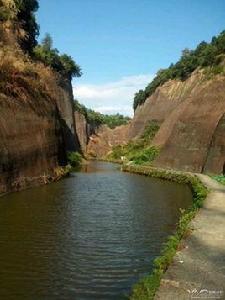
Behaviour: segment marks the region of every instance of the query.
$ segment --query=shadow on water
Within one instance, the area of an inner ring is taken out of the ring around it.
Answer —
[[[120,165],[101,162],[91,162],[86,169],[54,184],[25,191],[3,197],[0,202],[0,299],[14,300],[31,299],[75,299],[79,300],[104,299],[123,299],[123,295],[129,292],[133,283],[151,271],[153,260],[159,253],[162,244],[171,233],[179,217],[179,208],[186,208],[191,203],[191,192],[187,186],[131,174],[119,172]]]

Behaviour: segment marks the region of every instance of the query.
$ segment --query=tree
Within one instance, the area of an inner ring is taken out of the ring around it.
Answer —
[[[186,47],[183,51],[182,49],[182,56],[180,57],[187,57],[191,55],[192,54],[192,50],[191,50],[187,48]]]
[[[225,30],[221,32],[217,38],[215,42],[215,45],[218,50],[219,53],[217,54],[220,54],[225,53]]]
[[[72,79],[72,77],[80,77],[82,74],[80,66],[76,64],[76,63],[72,58],[72,57],[66,54],[64,54],[60,56],[60,60],[63,67],[63,71],[65,76],[66,76],[70,79]]]
[[[33,49],[37,44],[37,40],[36,39],[39,33],[39,27],[36,21],[35,14],[39,7],[38,1],[36,0],[15,0],[15,3],[18,10],[17,17],[18,22],[19,22],[21,27],[25,32],[25,37],[20,40],[20,44],[23,50],[31,54]]]
[[[50,52],[52,50],[53,44],[53,40],[50,34],[48,33],[47,32],[44,38],[43,37],[42,44],[41,42],[44,51],[46,52]]]
[[[211,43],[207,43],[203,41],[197,46],[195,50],[184,49],[181,56],[180,60],[175,64],[171,64],[168,69],[159,70],[155,78],[149,83],[145,89],[140,91],[134,95],[134,99],[133,106],[134,110],[140,105],[145,102],[146,99],[154,93],[156,89],[167,81],[171,79],[175,79],[186,80],[191,74],[195,70],[199,67],[212,67],[220,64],[224,60],[225,50],[225,31],[222,31],[217,37],[213,37]]]
[[[88,123],[97,126],[101,126],[99,125],[105,124],[109,127],[113,129],[114,128],[117,126],[123,125],[127,124],[130,120],[130,118],[126,116],[124,116],[118,113],[113,115],[102,114],[91,109],[87,109],[84,105],[80,104],[77,100],[74,100],[74,109],[84,115]]]
[[[51,67],[52,68],[56,71],[62,74],[62,75],[70,80],[74,77],[80,77],[82,74],[80,66],[76,64],[76,63],[72,58],[72,57],[66,54],[60,55],[58,49],[54,48],[53,47],[53,42],[52,38],[48,32],[43,39],[40,45],[37,45],[34,49],[33,53],[34,53],[36,59],[42,62],[46,65]]]

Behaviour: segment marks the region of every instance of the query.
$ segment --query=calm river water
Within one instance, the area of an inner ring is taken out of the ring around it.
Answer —
[[[179,208],[186,208],[191,202],[191,192],[187,186],[137,175],[119,172],[117,165],[108,163],[92,162],[83,172],[73,173],[70,177],[53,184],[13,194],[0,198],[0,299],[9,300],[75,300],[93,300],[123,299],[124,295],[128,294],[133,283],[151,271],[153,258],[158,255],[162,244],[173,230],[179,216]]]

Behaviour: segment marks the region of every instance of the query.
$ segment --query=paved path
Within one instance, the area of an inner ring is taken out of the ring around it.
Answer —
[[[155,297],[158,300],[175,300],[198,299],[225,299],[225,187],[205,175],[199,174],[197,175],[206,186],[211,190],[207,198],[204,203],[204,207],[197,214],[191,225],[194,230],[188,238],[182,242],[182,250],[178,251],[171,266],[169,267],[162,280],[161,285]]]

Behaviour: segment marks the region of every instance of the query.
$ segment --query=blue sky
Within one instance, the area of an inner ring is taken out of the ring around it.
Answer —
[[[151,80],[158,69],[166,67],[172,62],[176,62],[179,58],[182,48],[194,48],[202,40],[210,41],[211,37],[225,29],[225,0],[109,0],[39,0],[40,8],[37,15],[40,26],[40,40],[47,31],[53,36],[54,46],[62,52],[71,55],[82,68],[84,76],[74,80],[74,96],[84,104],[99,111],[109,113],[120,112],[126,114],[132,114],[133,94],[141,88],[145,87]]]

